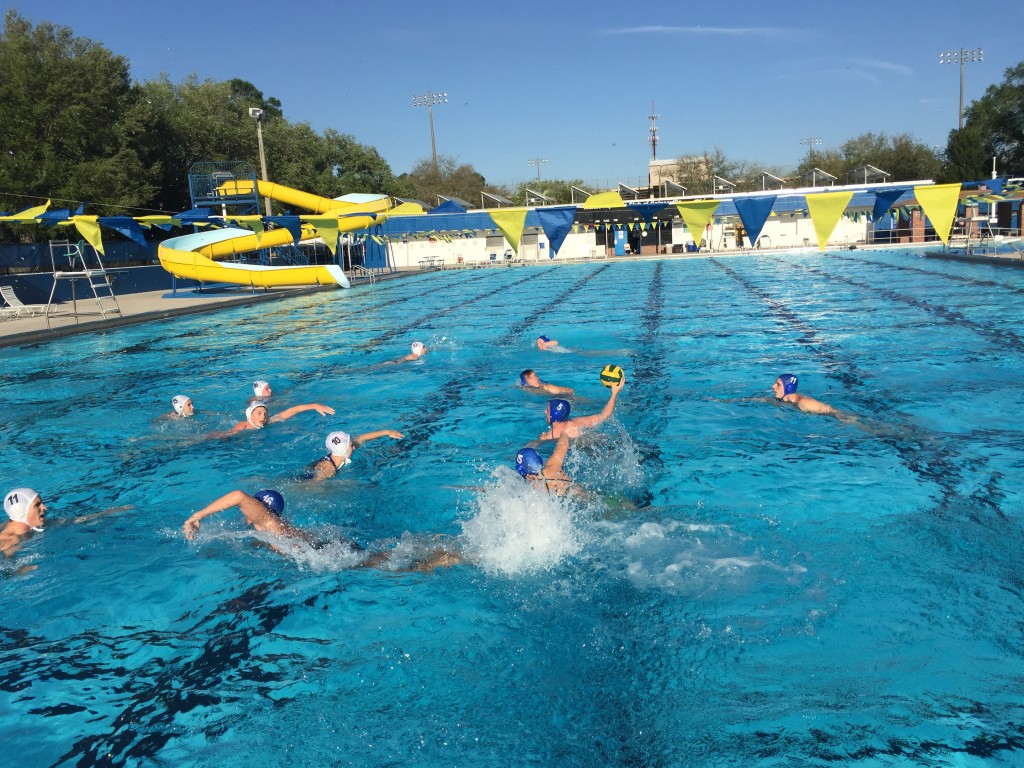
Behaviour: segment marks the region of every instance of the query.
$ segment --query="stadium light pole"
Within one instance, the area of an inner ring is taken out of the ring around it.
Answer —
[[[800,145],[808,145],[808,162],[813,164],[813,146],[822,144],[822,138],[810,136],[800,140]]]
[[[956,51],[949,51],[940,53],[939,64],[959,64],[959,98],[958,121],[958,130],[963,128],[964,75],[964,65],[968,62],[983,62],[983,51],[981,48],[969,50],[962,48]]]
[[[432,106],[435,104],[447,103],[447,93],[428,92],[428,93],[413,96],[413,106],[428,106],[428,111],[430,128],[432,152],[432,156],[435,174],[439,172],[438,167],[433,119],[432,116]]]
[[[541,167],[549,162],[547,159],[538,157],[528,161],[528,164],[532,166],[536,166],[537,172],[537,181],[540,182],[541,178]]]
[[[262,179],[264,182],[268,182],[268,178],[263,136],[262,125],[265,113],[263,109],[254,107],[249,109],[249,116],[255,118],[257,125],[258,148],[261,167]],[[272,206],[270,197],[265,197],[266,215],[272,217]]]

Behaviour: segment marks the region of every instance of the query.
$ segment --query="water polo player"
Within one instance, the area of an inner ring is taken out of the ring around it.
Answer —
[[[552,395],[557,395],[574,396],[574,390],[570,388],[555,385],[542,381],[533,369],[526,369],[519,375],[519,382],[520,386],[529,389],[539,390]]]
[[[558,439],[562,434],[567,434],[571,438],[578,437],[581,429],[593,427],[607,420],[613,414],[617,396],[625,384],[625,376],[618,382],[610,386],[611,391],[607,402],[603,409],[597,414],[570,418],[571,407],[567,400],[555,399],[549,401],[544,414],[551,428],[540,434],[538,439],[542,441]]]
[[[334,476],[341,467],[351,463],[351,456],[355,450],[367,442],[384,437],[389,437],[393,439],[404,439],[404,434],[395,430],[385,429],[362,434],[354,438],[342,431],[331,432],[326,438],[325,443],[329,453],[315,462],[309,473],[304,479],[323,480]]]
[[[779,376],[772,385],[772,389],[775,399],[784,403],[794,405],[802,411],[813,414],[840,416],[840,412],[828,405],[808,396],[797,393],[798,377],[792,374],[784,373]]]
[[[316,403],[306,404],[294,406],[272,416],[269,415],[269,411],[266,404],[261,401],[254,401],[246,409],[246,420],[237,423],[227,434],[232,434],[243,431],[262,428],[268,424],[284,421],[300,413],[313,410],[324,416],[335,413],[335,409]]]

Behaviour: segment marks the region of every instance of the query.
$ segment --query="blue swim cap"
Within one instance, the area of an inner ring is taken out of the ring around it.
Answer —
[[[537,475],[541,473],[544,463],[539,454],[534,448],[522,448],[516,455],[516,471],[525,478],[528,475]]]
[[[546,343],[550,341],[549,337],[545,335],[541,335],[537,338],[541,341]]]
[[[796,392],[798,384],[798,377],[795,375],[786,373],[788,374],[781,374],[778,378],[783,387],[784,396],[791,394]]]
[[[568,421],[570,412],[570,403],[563,399],[551,399],[548,404],[548,411],[551,422],[564,422]]]
[[[526,386],[526,380],[525,376],[521,374],[519,378],[520,387],[521,386]]]
[[[282,515],[285,503],[282,495],[278,492],[274,490],[260,490],[252,496],[266,506],[271,513],[278,517]]]

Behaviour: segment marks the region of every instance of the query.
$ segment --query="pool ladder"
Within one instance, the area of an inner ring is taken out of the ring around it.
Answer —
[[[51,317],[66,315],[73,316],[77,325],[81,316],[98,316],[105,319],[110,315],[122,316],[122,314],[112,287],[110,276],[104,267],[99,252],[94,249],[96,267],[90,267],[86,260],[83,242],[73,243],[69,241],[51,241],[49,245],[53,272],[53,284],[46,308],[47,327],[50,328]],[[58,282],[67,279],[71,284],[71,312],[55,312],[54,297],[56,293]],[[97,311],[79,311],[76,285],[79,280],[86,280],[97,307]],[[58,264],[62,267],[66,264],[68,269],[58,269]]]

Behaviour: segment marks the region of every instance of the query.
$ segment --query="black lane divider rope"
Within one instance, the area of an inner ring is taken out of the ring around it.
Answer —
[[[856,368],[851,362],[839,359],[820,342],[815,331],[804,323],[792,310],[728,266],[713,258],[710,262],[724,271],[752,295],[769,306],[778,323],[788,329],[795,328],[800,334],[798,341],[810,350],[832,377],[838,379],[867,411],[872,413],[892,411],[890,405],[886,400],[858,392],[864,385],[864,377],[856,372]],[[944,441],[924,441],[911,435],[878,435],[879,439],[894,450],[901,463],[920,478],[933,483],[941,489],[942,497],[938,506],[939,510],[961,509],[963,497],[956,487],[962,475],[953,452],[944,447]],[[1003,515],[992,496],[982,497],[976,494],[971,500]],[[934,447],[937,442],[943,447]]]
[[[904,265],[897,265],[884,262],[879,262],[869,259],[859,258],[833,253],[825,254],[837,260],[877,267],[881,267],[886,269],[923,275],[979,287],[992,287],[1018,294],[1024,294],[1024,288],[1010,285],[991,280],[950,274]]]
[[[101,682],[119,690],[132,692],[131,698],[111,721],[109,733],[81,737],[53,765],[121,765],[159,762],[160,751],[173,739],[189,735],[178,716],[202,706],[215,714],[223,703],[237,703],[247,695],[256,696],[260,688],[280,682],[280,673],[262,664],[254,653],[252,641],[272,632],[290,613],[295,605],[271,603],[270,598],[284,586],[279,583],[254,585],[212,611],[209,618],[224,617],[210,630],[198,658],[179,658],[167,666],[159,659],[137,669],[114,668],[107,671],[114,679]],[[69,676],[67,654],[48,654],[60,668],[50,679]],[[159,646],[168,642],[168,633],[155,633],[149,643]],[[84,677],[95,679],[99,670],[93,665],[83,669]],[[139,636],[132,635],[126,641],[137,644]],[[184,637],[193,637],[196,630],[189,630]],[[121,654],[112,652],[108,658],[118,658]],[[118,684],[118,677],[128,677]]]
[[[642,466],[659,472],[664,465],[659,437],[664,431],[666,419],[671,403],[671,397],[665,393],[666,385],[663,373],[665,356],[661,346],[662,312],[664,301],[663,262],[659,261],[650,280],[641,322],[642,334],[638,340],[640,349],[631,356],[632,376],[631,388],[635,392],[642,392],[645,405],[644,412],[644,429],[637,431],[644,435],[643,439],[633,438],[640,452]]]
[[[459,371],[438,388],[430,393],[412,418],[401,422],[406,438],[395,443],[397,458],[408,458],[414,449],[428,440],[445,414],[460,407],[466,392],[472,388],[466,386],[465,382],[479,380],[485,373],[486,361],[481,361],[468,371]],[[583,277],[545,305],[537,308],[510,326],[508,330],[493,342],[493,347],[500,348],[512,343],[537,319],[564,302],[610,266],[606,263]],[[528,278],[509,285],[502,285],[496,292],[520,285],[533,278]],[[525,441],[534,438],[530,435]]]
[[[938,304],[932,304],[921,299],[840,275],[830,273],[811,266],[790,263],[780,259],[774,259],[778,264],[786,264],[792,268],[802,270],[833,281],[841,282],[863,290],[875,293],[893,302],[906,305],[933,315],[952,325],[969,329],[1003,349],[1010,348],[1019,353],[1024,353],[1024,340],[1014,332],[988,324],[977,323],[960,312]]]

